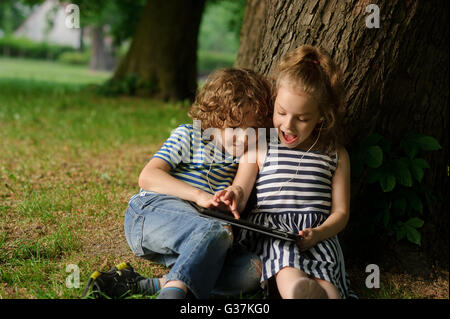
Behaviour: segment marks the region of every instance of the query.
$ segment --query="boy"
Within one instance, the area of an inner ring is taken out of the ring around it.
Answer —
[[[231,230],[223,223],[199,216],[197,206],[209,209],[216,209],[218,203],[214,201],[214,194],[231,185],[238,166],[238,159],[247,148],[248,141],[245,136],[235,136],[230,140],[226,140],[225,128],[246,128],[267,127],[271,124],[272,106],[272,94],[270,84],[260,75],[250,70],[233,68],[215,71],[198,94],[189,114],[195,120],[193,125],[180,125],[143,169],[139,177],[140,193],[131,197],[125,217],[125,235],[130,248],[138,256],[172,267],[164,280],[148,279],[138,276],[133,287],[139,287],[135,291],[145,291],[149,294],[155,294],[163,284],[157,299],[184,299],[188,293],[199,299],[209,298],[217,282],[229,250],[233,241]],[[258,285],[259,275],[255,270],[253,276],[241,274],[230,274],[231,278],[242,278],[247,281],[243,283],[234,283],[235,287],[244,286],[243,290],[251,286],[250,279]],[[256,263],[241,256],[236,260],[249,262],[241,267],[249,270],[248,263]],[[239,213],[234,209],[234,216],[239,219]]]

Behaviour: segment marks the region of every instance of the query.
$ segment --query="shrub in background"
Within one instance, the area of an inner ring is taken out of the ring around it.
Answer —
[[[41,59],[56,60],[62,53],[67,52],[74,52],[77,50],[70,46],[59,45],[42,42],[35,42],[31,40],[24,38],[5,37],[0,39],[0,55],[5,56],[12,57],[16,57],[37,59]]]
[[[398,242],[405,238],[414,244],[421,245],[421,235],[419,230],[423,225],[424,206],[431,207],[436,199],[431,190],[423,181],[424,176],[429,166],[428,162],[420,156],[421,152],[441,149],[440,143],[432,137],[422,134],[410,133],[396,143],[378,134],[373,134],[365,138],[361,143],[350,150],[352,173],[352,181],[358,180],[363,190],[362,197],[368,231],[373,234],[380,230],[390,236],[394,236]]]

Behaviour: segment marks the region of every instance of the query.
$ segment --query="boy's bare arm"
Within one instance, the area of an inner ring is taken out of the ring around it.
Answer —
[[[194,202],[203,207],[211,207],[213,195],[212,195],[175,178],[168,173],[171,169],[170,165],[160,158],[152,158],[150,162],[146,165],[140,174],[139,179],[139,186],[146,190],[169,195],[175,196],[182,199]]]

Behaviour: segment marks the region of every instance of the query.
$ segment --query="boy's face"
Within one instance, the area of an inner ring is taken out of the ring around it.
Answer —
[[[221,141],[223,149],[229,154],[235,157],[240,157],[248,150],[249,146],[256,147],[257,139],[257,133],[258,129],[256,120],[254,115],[248,111],[244,117],[243,121],[239,127],[235,127],[229,126],[221,129]]]

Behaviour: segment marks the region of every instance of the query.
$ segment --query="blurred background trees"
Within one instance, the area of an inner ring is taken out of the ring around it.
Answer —
[[[245,0],[194,0],[188,3],[177,1],[161,3],[155,0],[75,0],[71,3],[78,5],[80,10],[80,29],[69,30],[63,25],[66,14],[64,8],[68,3],[56,0],[4,0],[0,5],[0,55],[58,60],[70,64],[88,65],[93,70],[109,70],[114,72],[110,80],[104,87],[104,93],[155,96],[168,100],[192,100],[197,86],[197,80],[202,78],[215,68],[233,65],[239,44],[239,34],[245,7]],[[73,37],[79,39],[69,41]]]

